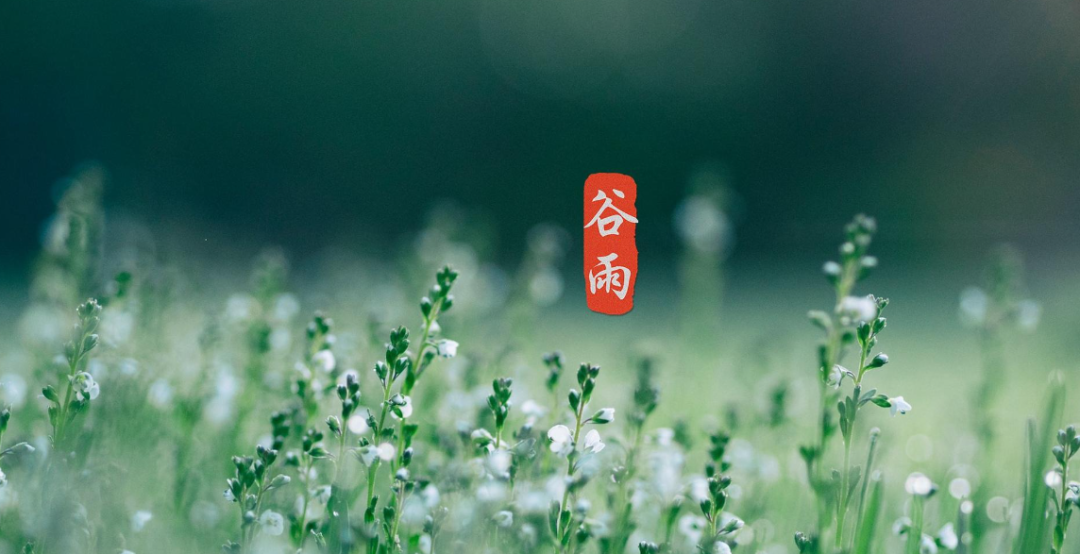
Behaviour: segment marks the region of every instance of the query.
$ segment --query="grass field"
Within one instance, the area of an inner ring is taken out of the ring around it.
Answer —
[[[873,259],[875,224],[863,218],[799,259],[758,258],[727,266],[715,251],[686,244],[671,267],[641,276],[635,311],[617,319],[587,312],[570,233],[541,227],[520,248],[520,261],[503,267],[483,258],[457,226],[435,223],[386,260],[335,252],[290,258],[270,248],[249,262],[160,255],[140,237],[108,235],[92,174],[80,177],[60,202],[27,290],[4,291],[13,306],[0,326],[0,449],[0,553],[216,553],[267,553],[598,552],[761,553],[1078,552],[1067,522],[1079,493],[1066,468],[1080,441],[1063,428],[1078,417],[1064,392],[1076,389],[1076,262],[1040,253],[1025,269],[1013,251]]]

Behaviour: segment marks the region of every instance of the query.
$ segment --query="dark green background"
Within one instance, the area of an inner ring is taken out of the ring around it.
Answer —
[[[822,2],[676,0],[641,2],[610,0],[525,2],[162,0],[10,0],[0,3],[0,161],[2,264],[19,273],[36,250],[40,223],[52,210],[51,190],[58,179],[86,160],[99,160],[111,173],[106,204],[115,212],[190,230],[193,240],[272,242],[301,250],[325,240],[383,241],[420,226],[422,210],[437,198],[452,198],[487,216],[503,232],[498,254],[513,259],[527,228],[542,220],[579,225],[582,182],[591,171],[630,173],[639,182],[642,250],[662,254],[675,244],[669,218],[694,168],[706,162],[725,166],[739,201],[738,253],[751,255],[834,243],[838,226],[858,210],[873,213],[883,222],[882,240],[910,249],[982,253],[1000,239],[1018,242],[1028,250],[1072,251],[1080,224],[1080,4],[1075,0],[844,1]]]

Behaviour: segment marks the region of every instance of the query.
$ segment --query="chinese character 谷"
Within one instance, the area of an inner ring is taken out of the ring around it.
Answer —
[[[603,200],[602,206],[596,213],[592,219],[585,227],[586,228],[596,225],[601,236],[618,235],[618,229],[624,220],[634,223],[639,222],[636,218],[621,210],[614,206],[612,199],[607,196],[603,190],[598,190],[597,194],[592,201],[595,202]],[[618,198],[625,198],[624,192],[613,188],[612,191]],[[610,210],[616,212],[605,217],[602,217],[605,211]]]
[[[613,292],[620,300],[624,299],[628,291],[630,283],[630,269],[620,266],[612,266],[611,262],[619,257],[616,253],[598,257],[599,263],[595,266],[604,266],[596,275],[590,268],[589,274],[590,292],[594,295],[599,289],[609,293]]]

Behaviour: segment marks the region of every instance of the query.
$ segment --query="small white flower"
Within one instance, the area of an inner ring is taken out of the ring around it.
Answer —
[[[132,530],[136,532],[141,531],[152,518],[152,513],[149,511],[141,510],[136,512],[132,515],[131,522]]]
[[[274,318],[280,321],[287,321],[293,318],[300,310],[300,305],[298,300],[295,295],[288,293],[284,293],[277,296],[274,306]]]
[[[281,535],[284,531],[284,519],[279,513],[269,510],[265,510],[259,518],[259,524],[264,533],[273,536]]]
[[[162,378],[155,381],[150,387],[148,391],[148,400],[154,406],[159,409],[164,409],[168,407],[171,401],[173,395],[173,391],[171,386],[167,380]]]
[[[826,379],[828,385],[834,388],[839,388],[842,382],[844,375],[844,368],[837,364],[832,367]]]
[[[456,355],[459,343],[455,341],[447,339],[442,339],[436,343],[436,351],[439,356],[446,358],[452,358]]]
[[[373,464],[378,456],[378,448],[372,445],[368,445],[361,448],[357,451],[357,454],[364,466],[369,467]]]
[[[973,326],[980,325],[985,322],[989,304],[989,299],[985,292],[981,289],[977,287],[970,287],[962,291],[960,298],[960,316],[962,321],[967,324]]]
[[[346,424],[349,431],[355,435],[362,435],[367,433],[370,429],[365,416],[360,414],[354,414],[349,417]]]
[[[413,411],[413,407],[410,396],[403,397],[405,404],[398,407],[398,411],[399,409],[401,414],[400,418],[397,414],[397,411],[392,411],[391,415],[397,419],[407,418],[411,417]]]
[[[926,534],[922,534],[920,542],[920,554],[937,554],[938,551],[937,544],[935,543],[933,538]]]
[[[730,547],[727,543],[721,541],[717,541],[714,546],[713,550],[713,554],[732,554]]]
[[[892,530],[895,535],[902,535],[908,533],[911,527],[912,523],[910,519],[906,517],[901,517],[895,521],[893,525]]]
[[[315,368],[323,371],[324,372],[332,372],[336,367],[336,358],[331,350],[324,349],[317,352],[312,358],[312,363]]]
[[[903,396],[896,396],[898,397],[889,398],[890,408],[891,415],[895,417],[898,414],[906,414],[913,408],[910,404],[904,400]]]
[[[1039,303],[1033,300],[1023,300],[1018,303],[1017,308],[1017,321],[1020,328],[1026,331],[1034,331],[1037,327],[1041,317],[1042,309]]]
[[[231,489],[225,489],[223,495],[226,500],[230,502],[236,502],[237,500]]]
[[[498,477],[507,476],[511,465],[512,459],[510,452],[503,450],[497,450],[492,452],[487,459],[487,465],[490,472]]]
[[[944,525],[939,531],[937,537],[938,540],[942,546],[949,550],[955,550],[959,544],[959,540],[956,534],[952,523],[950,522]]]
[[[908,494],[919,496],[926,496],[932,491],[934,486],[930,478],[923,474],[918,472],[910,474],[905,483],[905,489]]]
[[[494,522],[499,526],[505,528],[512,526],[513,522],[513,514],[509,511],[504,510],[496,513],[493,517]]]
[[[878,314],[877,304],[872,296],[861,297],[847,296],[841,302],[841,311],[856,321],[870,321],[876,318]]]
[[[565,457],[572,451],[574,447],[572,434],[568,427],[560,424],[552,427],[547,434],[550,444],[550,450],[561,457]]]
[[[1062,477],[1060,473],[1055,469],[1047,472],[1044,477],[1044,481],[1047,487],[1052,489],[1056,489],[1060,487],[1062,482]]]
[[[610,423],[614,421],[615,415],[615,408],[603,408],[598,412],[591,418],[593,423],[598,424],[605,424]]]
[[[429,336],[437,336],[441,331],[441,326],[436,321],[431,323],[429,330]],[[422,328],[422,323],[421,326]]]
[[[537,420],[545,415],[547,410],[538,403],[530,399],[522,403],[521,407],[521,411],[526,417],[527,422],[531,425],[536,423]]]
[[[396,449],[394,445],[389,443],[384,442],[377,447],[377,454],[380,459],[385,462],[393,460],[396,454]]]
[[[588,453],[598,453],[604,449],[606,445],[602,441],[599,433],[594,428],[586,434],[583,444],[584,451]]]
[[[7,485],[7,478],[1,468],[0,470],[0,488],[1,488]]]
[[[490,432],[483,428],[478,428],[471,432],[470,436],[473,441],[486,444],[490,443],[494,441],[494,437],[490,433]]]
[[[700,542],[702,536],[707,523],[703,517],[688,514],[681,517],[678,522],[679,531],[683,536],[687,538],[689,542],[696,545]]]
[[[96,399],[100,393],[100,389],[98,383],[94,379],[92,375],[86,372],[81,372],[70,378],[73,388],[76,392],[76,396],[79,401],[83,401]]]
[[[430,509],[438,506],[441,498],[438,488],[434,485],[429,485],[420,490],[420,497],[425,507]]]

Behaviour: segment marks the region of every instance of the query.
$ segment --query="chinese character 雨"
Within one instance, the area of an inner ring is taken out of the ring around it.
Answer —
[[[601,236],[607,236],[613,234],[618,235],[618,229],[624,220],[634,223],[639,222],[636,218],[621,210],[614,206],[613,201],[607,196],[603,190],[598,190],[596,197],[591,201],[595,202],[603,200],[602,206],[596,213],[592,219],[585,227],[586,228],[596,225]],[[613,188],[612,191],[618,198],[625,198],[624,192]],[[616,212],[603,218],[602,216],[605,211],[610,209]]]
[[[619,257],[616,253],[598,257],[599,263],[595,266],[604,266],[596,275],[590,268],[589,274],[590,290],[593,295],[599,290],[609,293],[613,292],[620,300],[624,299],[628,291],[630,283],[630,270],[622,266],[612,266],[611,262]]]

